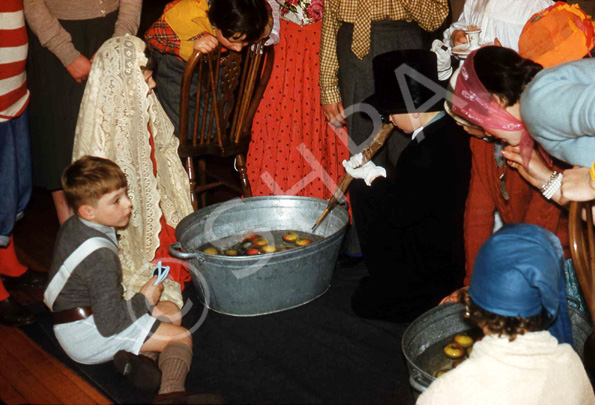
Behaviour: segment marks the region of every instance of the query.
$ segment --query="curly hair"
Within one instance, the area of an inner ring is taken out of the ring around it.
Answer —
[[[522,335],[527,332],[541,331],[545,329],[547,319],[547,315],[543,313],[527,318],[503,316],[485,310],[476,305],[471,299],[467,290],[461,291],[460,301],[466,306],[466,314],[464,316],[482,328],[487,328],[490,333],[500,336],[505,335],[509,337],[509,341],[514,341],[518,335]]]

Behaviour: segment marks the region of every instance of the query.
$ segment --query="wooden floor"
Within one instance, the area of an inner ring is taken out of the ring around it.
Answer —
[[[18,329],[0,325],[0,403],[13,404],[107,404],[112,403],[76,374],[44,351]],[[14,232],[15,244],[20,261],[27,266],[39,271],[48,271],[54,239],[58,229],[58,225],[49,193],[35,190],[25,216],[17,225]],[[22,303],[42,300],[41,292],[35,293],[16,292],[12,296]]]
[[[20,330],[0,325],[0,389],[0,400],[7,404],[110,404],[111,402],[78,376],[40,348],[34,343]]]

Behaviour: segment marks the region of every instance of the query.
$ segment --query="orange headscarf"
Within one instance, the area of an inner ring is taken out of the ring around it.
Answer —
[[[524,58],[529,59],[547,68],[564,62],[581,59],[591,51],[595,45],[594,38],[595,26],[591,18],[575,4],[571,5],[558,1],[553,5],[533,15],[525,25],[519,39],[519,54]]]

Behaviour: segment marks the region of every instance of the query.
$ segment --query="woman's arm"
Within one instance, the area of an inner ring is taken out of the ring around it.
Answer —
[[[80,56],[80,52],[76,50],[72,42],[70,34],[61,26],[58,20],[49,9],[44,0],[24,0],[24,11],[27,23],[42,45],[52,52],[61,61],[64,66],[68,66],[72,63]]]
[[[127,34],[136,35],[140,24],[141,11],[142,5],[142,0],[121,0],[119,7],[118,18],[116,22],[113,37]]]
[[[74,80],[80,83],[87,79],[89,73],[91,68],[91,62],[74,47],[71,36],[60,24],[58,20],[49,9],[43,0],[24,0],[24,10],[26,19],[29,26],[34,33],[38,38],[42,46],[46,47],[50,51],[60,60]]]
[[[564,171],[562,167],[555,166],[551,168],[547,165],[540,153],[536,150],[532,152],[528,168],[525,168],[522,163],[522,159],[520,153],[520,147],[507,146],[501,153],[507,159],[508,165],[517,170],[522,177],[531,185],[541,191],[543,186],[549,182],[555,172],[560,174]],[[564,205],[569,201],[562,196],[561,188],[558,188],[550,199],[560,205]]]

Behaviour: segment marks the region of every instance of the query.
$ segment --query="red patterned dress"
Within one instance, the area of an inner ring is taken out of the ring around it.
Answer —
[[[345,172],[341,164],[342,160],[348,158],[347,135],[345,129],[335,130],[326,122],[320,103],[319,74],[319,48],[321,29],[321,21],[302,26],[282,19],[281,24],[281,41],[275,48],[275,61],[271,78],[253,122],[253,135],[247,159],[248,174],[254,196],[279,195],[295,195],[329,199]]]

